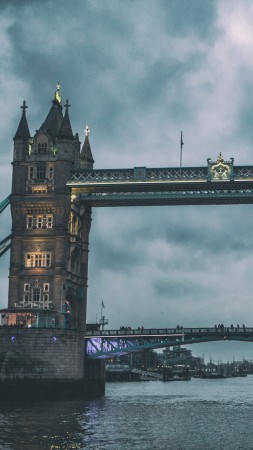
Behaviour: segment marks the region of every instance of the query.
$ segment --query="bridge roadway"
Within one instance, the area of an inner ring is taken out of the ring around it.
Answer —
[[[135,167],[131,169],[94,169],[80,170],[73,173],[71,178],[66,185],[71,188],[72,198],[80,194],[80,199],[84,205],[96,207],[139,206],[179,205],[190,204],[253,204],[253,166],[233,166],[233,159],[229,162],[222,161],[218,163],[208,161],[208,167],[159,168]],[[227,170],[226,174],[221,170]]]
[[[126,354],[150,349],[154,349],[192,344],[215,341],[228,341],[232,340],[248,342],[253,342],[253,327],[222,327],[194,328],[190,328],[182,327],[178,328],[156,329],[140,329],[100,330],[86,331],[85,337],[86,345],[86,356],[96,359],[103,358],[109,358]]]

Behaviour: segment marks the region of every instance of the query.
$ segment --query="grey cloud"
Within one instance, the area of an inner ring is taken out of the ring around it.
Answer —
[[[168,3],[166,0],[163,1],[164,8],[164,13],[166,16],[165,22],[166,20],[169,31],[173,31],[174,34],[185,34],[192,31],[192,30],[204,39],[210,38],[210,35],[213,34],[213,25],[216,15],[216,1],[214,0],[209,1],[195,0],[187,1],[189,0],[173,0]]]

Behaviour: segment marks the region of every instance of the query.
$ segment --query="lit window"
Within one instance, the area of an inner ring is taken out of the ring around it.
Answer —
[[[24,292],[29,292],[30,290],[30,284],[26,283],[24,285]]]
[[[45,292],[49,292],[49,283],[44,283],[43,286],[43,291]]]
[[[31,254],[26,254],[25,262],[25,266],[28,267],[32,267],[33,265],[33,258]]]
[[[43,260],[42,255],[43,257],[42,253],[38,253],[36,254],[35,255],[35,267],[42,267],[42,262]]]
[[[37,215],[36,218],[36,228],[43,228],[43,216],[41,215]]]
[[[53,215],[46,215],[46,228],[53,228]]]
[[[50,253],[41,253],[35,252],[37,253],[27,253],[25,256],[25,266],[26,268],[37,267],[51,267],[52,258],[52,254]]]
[[[29,229],[33,228],[33,216],[31,215],[27,215],[26,218],[26,228]]]
[[[46,253],[44,256],[44,266],[46,267],[50,267],[51,265],[51,255],[50,253]]]

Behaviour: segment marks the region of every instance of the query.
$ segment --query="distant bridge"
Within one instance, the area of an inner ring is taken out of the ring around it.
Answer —
[[[96,359],[103,358],[110,358],[140,351],[161,348],[217,341],[231,341],[229,340],[248,342],[253,342],[253,327],[229,327],[219,326],[221,327],[199,328],[182,328],[156,329],[110,330],[98,331],[86,331],[85,337],[86,345],[86,355],[90,358]]]

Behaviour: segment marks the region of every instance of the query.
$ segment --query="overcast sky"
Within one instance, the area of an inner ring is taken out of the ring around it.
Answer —
[[[73,131],[79,133],[80,141],[84,139],[83,129],[87,123],[91,129],[90,140],[96,168],[124,168],[137,166],[158,167],[174,167],[179,165],[181,129],[184,134],[183,166],[206,166],[207,158],[216,159],[220,150],[226,160],[233,156],[236,165],[253,165],[253,5],[251,0],[94,0],[39,0],[0,0],[0,79],[1,87],[0,154],[1,200],[10,194],[13,140],[21,114],[20,106],[25,98],[29,107],[27,114],[31,135],[42,124],[49,110],[57,81],[61,83],[62,100],[68,98],[71,104],[70,115]],[[188,326],[212,326],[216,323],[253,325],[253,213],[251,205],[237,206],[177,206],[94,209],[90,241],[88,321],[95,322],[102,300],[111,329],[121,325],[153,327]],[[225,360],[244,356],[253,360],[253,344],[220,343],[190,347],[194,354]],[[7,305],[9,252],[0,260],[1,306]],[[0,240],[10,233],[11,224],[9,208],[1,216]]]

